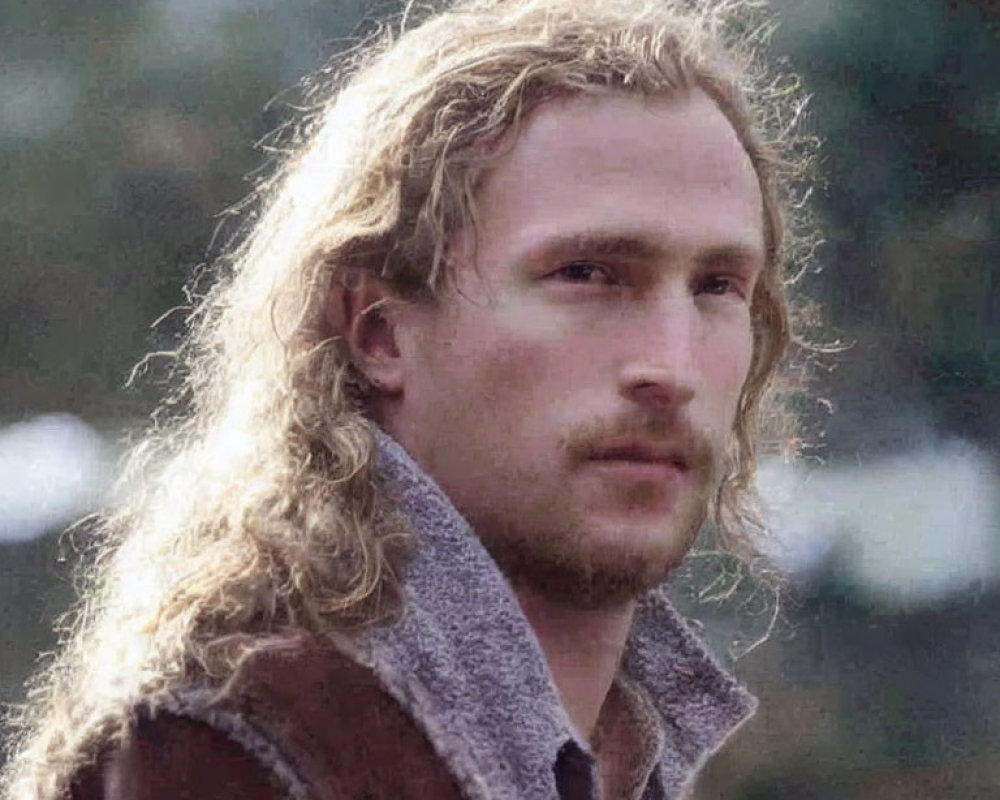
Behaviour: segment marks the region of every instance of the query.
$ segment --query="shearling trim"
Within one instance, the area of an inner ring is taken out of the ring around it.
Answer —
[[[560,750],[568,744],[590,761],[589,747],[577,736],[560,701],[541,648],[507,582],[473,531],[435,482],[421,470],[400,445],[377,430],[380,479],[410,525],[416,543],[404,573],[405,612],[399,623],[366,631],[363,636],[370,658],[365,663],[378,675],[384,687],[418,723],[471,800],[539,800],[559,797],[553,768]]]
[[[755,699],[754,708],[743,719],[739,721],[721,738],[717,740],[713,747],[704,750],[693,764],[689,773],[680,785],[678,790],[680,798],[686,798],[693,797],[693,791],[698,775],[712,756],[724,747],[753,716],[756,705]]]
[[[664,747],[660,762],[659,775],[668,797],[677,796],[712,754],[720,748],[736,728],[752,716],[757,707],[757,700],[721,667],[679,614],[675,611],[662,588],[646,595],[637,607],[625,660],[625,671],[646,690],[666,723]]]
[[[413,530],[415,548],[402,576],[406,610],[400,622],[364,633],[365,665],[374,670],[387,690],[420,726],[471,800],[538,800],[559,796],[553,768],[563,748],[572,747],[588,768],[590,786],[596,791],[596,771],[590,748],[573,728],[559,699],[542,650],[511,589],[474,532],[440,488],[396,442],[376,428],[379,478]],[[730,730],[753,711],[756,702],[713,659],[658,590],[639,602],[626,656],[625,673],[644,688],[662,720],[663,742],[659,763],[650,778],[649,797],[673,797],[709,755],[721,745]]]
[[[182,688],[170,692],[158,699],[156,705],[150,708],[151,713],[164,711],[202,723],[224,734],[247,751],[267,770],[271,773],[290,800],[311,800],[312,796],[306,783],[284,753],[257,727],[240,714],[230,711],[213,707],[213,701],[219,696],[216,690],[205,688]]]

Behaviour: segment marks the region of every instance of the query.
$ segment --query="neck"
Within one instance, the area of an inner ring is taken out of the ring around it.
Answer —
[[[552,602],[527,589],[518,588],[516,593],[520,604],[541,646],[561,700],[572,723],[583,738],[591,740],[603,705],[617,673],[632,621],[634,601],[606,609],[583,609]]]

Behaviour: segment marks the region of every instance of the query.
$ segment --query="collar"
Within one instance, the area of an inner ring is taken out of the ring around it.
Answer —
[[[377,673],[387,690],[411,713],[470,798],[524,800],[560,797],[553,769],[557,758],[568,746],[576,763],[590,759],[589,748],[577,735],[559,699],[541,648],[505,579],[473,531],[437,485],[395,441],[376,428],[378,477],[408,522],[414,538],[413,551],[402,576],[405,612],[399,622],[366,631],[358,655]],[[663,721],[664,745],[650,784],[659,782],[660,795],[671,798],[735,727],[751,715],[757,702],[719,667],[658,589],[639,602],[624,659],[624,672],[645,690]]]

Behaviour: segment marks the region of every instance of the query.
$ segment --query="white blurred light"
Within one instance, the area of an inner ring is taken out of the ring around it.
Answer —
[[[762,466],[758,485],[771,511],[771,521],[781,549],[774,556],[779,565],[794,573],[807,574],[818,568],[834,548],[854,584],[875,599],[888,602],[931,602],[965,590],[976,582],[988,583],[1000,580],[1000,477],[990,458],[968,443],[953,440],[928,449],[857,466],[807,469],[771,462]]]
[[[83,421],[69,414],[49,414],[0,429],[0,542],[31,539],[69,522],[93,509],[99,502],[110,475],[108,454],[100,435]]]

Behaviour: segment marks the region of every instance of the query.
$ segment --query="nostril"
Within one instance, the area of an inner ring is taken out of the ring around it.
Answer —
[[[690,401],[694,395],[693,382],[682,373],[659,369],[635,369],[622,374],[621,389],[623,395],[636,402],[659,405],[672,404],[680,405]]]

